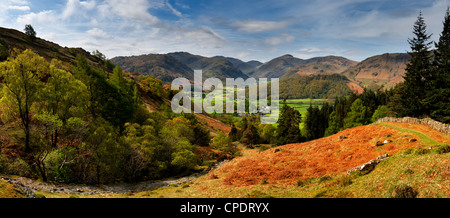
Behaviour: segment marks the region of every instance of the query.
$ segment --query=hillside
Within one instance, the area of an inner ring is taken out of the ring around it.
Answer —
[[[352,83],[346,77],[339,74],[316,74],[318,75],[312,74],[314,75],[303,76],[299,76],[299,75],[287,78],[282,78],[279,83],[280,91],[280,99],[316,98],[323,99],[328,99],[343,95],[348,95],[355,89],[348,84]]]
[[[186,65],[172,57],[167,55],[159,54],[146,54],[148,55],[143,55],[127,57],[116,57],[111,59],[112,63],[120,65],[124,70],[133,73],[138,73],[144,75],[150,75],[165,82],[172,82],[174,78],[182,77],[193,81],[193,70]]]
[[[346,70],[358,64],[358,62],[347,59],[342,57],[334,56],[329,56],[325,57],[318,57],[309,59],[304,62],[307,62],[291,69],[282,76],[281,79],[293,77],[298,76],[310,75],[315,74],[330,74],[341,73]]]
[[[57,59],[67,63],[74,64],[76,63],[76,57],[79,55],[83,55],[88,59],[89,63],[97,67],[103,67],[101,63],[101,59],[95,56],[81,48],[73,48],[63,47],[55,43],[42,39],[38,37],[33,41],[29,41],[24,33],[17,30],[4,28],[0,27],[0,43],[3,50],[7,51],[15,49],[23,50],[27,49],[31,49],[44,58],[49,61],[52,59]]]
[[[186,185],[187,187],[170,187],[155,191],[136,193],[135,197],[146,196],[151,197],[263,197],[393,197],[398,188],[406,185],[413,188],[418,193],[417,197],[450,197],[450,156],[449,149],[445,150],[443,144],[450,144],[450,136],[431,129],[424,125],[386,122],[344,130],[334,135],[305,143],[289,144],[266,150],[262,152],[246,149],[242,157],[238,157],[216,170]],[[376,159],[384,154],[389,154],[371,171],[347,175],[347,171],[355,167]],[[390,142],[381,146],[376,146],[376,142],[386,140]],[[418,141],[410,142],[411,138]]]
[[[403,77],[405,72],[405,68],[410,58],[409,54],[403,53],[397,53],[391,54],[387,53],[385,54],[379,55],[367,58],[361,62],[345,71],[341,73],[357,83],[362,86],[367,86],[376,85],[378,86],[383,85],[386,87],[392,87],[397,83],[403,81]]]
[[[187,79],[193,81],[194,77],[194,70],[200,69],[203,70],[203,79],[214,77],[221,79],[228,78],[236,78],[240,77],[245,78],[249,77],[245,74],[231,62],[227,58],[221,57],[205,57],[184,52],[174,52],[176,53],[160,54],[151,54],[125,57],[121,56],[112,58],[111,63],[118,64],[125,70],[133,73],[137,73],[145,75],[150,75],[161,80],[166,83],[170,83],[176,78],[182,77]],[[239,64],[235,60],[234,64]],[[241,64],[245,64],[243,61]]]
[[[234,66],[232,62],[225,58],[219,57],[206,57],[195,55],[185,52],[175,52],[173,53],[168,53],[167,55],[172,57],[185,64],[194,70],[201,69],[203,72],[203,78],[205,79],[209,77],[215,77],[220,79],[231,78],[236,78],[240,77],[245,79],[249,77],[240,70]]]

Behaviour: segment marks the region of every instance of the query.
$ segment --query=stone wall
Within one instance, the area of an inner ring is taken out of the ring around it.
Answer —
[[[386,117],[384,118],[379,119],[374,123],[389,122],[396,122],[405,123],[418,124],[422,124],[427,126],[435,130],[446,134],[450,134],[450,125],[439,122],[429,118],[420,119],[409,117],[398,118],[390,117]]]

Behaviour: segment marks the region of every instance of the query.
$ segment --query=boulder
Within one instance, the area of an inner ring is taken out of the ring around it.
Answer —
[[[368,162],[353,168],[347,171],[347,174],[349,174],[353,172],[358,171],[363,173],[366,174],[370,172],[376,168],[374,167],[382,161],[388,158],[388,153],[381,155],[376,158],[375,160],[371,160]]]

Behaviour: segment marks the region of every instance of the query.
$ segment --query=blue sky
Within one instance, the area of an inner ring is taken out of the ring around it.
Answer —
[[[22,30],[26,24],[31,24],[35,29],[39,37],[69,47],[81,47],[89,51],[99,50],[109,58],[152,53],[166,53],[178,51],[184,51],[208,57],[218,55],[234,57],[246,61],[253,60],[266,61],[285,54],[290,54],[303,59],[320,56],[335,55],[359,61],[374,55],[385,53],[405,52],[409,50],[407,39],[412,37],[412,27],[421,9],[428,27],[428,32],[433,34],[432,40],[437,40],[442,29],[442,22],[449,0],[380,0],[376,1],[364,0],[316,0],[312,1],[300,0],[257,0],[253,1],[233,0],[105,0],[60,0],[56,1],[2,0],[0,4],[0,26]]]

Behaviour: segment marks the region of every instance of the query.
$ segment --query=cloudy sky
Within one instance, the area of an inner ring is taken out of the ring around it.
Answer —
[[[253,60],[266,61],[285,54],[290,54],[300,58],[307,58],[330,55],[342,56],[359,61],[374,55],[385,53],[405,52],[409,50],[407,39],[412,37],[412,26],[421,10],[428,26],[428,32],[433,34],[432,40],[437,40],[442,29],[442,22],[449,0],[308,0],[257,0],[251,1],[235,0],[85,0],[0,0],[0,26],[23,31],[25,24],[31,24],[37,32],[38,37],[69,47],[81,47],[88,51],[99,50],[109,58],[152,53],[164,53],[183,51],[205,56],[221,55],[239,58],[246,61]]]

